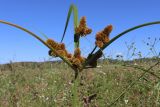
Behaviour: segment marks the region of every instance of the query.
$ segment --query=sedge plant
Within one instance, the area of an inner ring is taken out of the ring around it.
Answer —
[[[54,41],[54,40],[47,37],[46,36],[47,40],[44,40],[39,37],[41,36],[39,36],[25,28],[22,27],[16,24],[11,23],[3,20],[0,20],[0,23],[9,25],[17,28],[29,34],[38,40],[42,43],[47,47],[49,48],[49,55],[54,57],[58,57],[60,58],[72,68],[75,73],[75,80],[77,77],[79,72],[83,71],[83,69],[95,67],[97,66],[97,60],[101,57],[102,57],[103,52],[101,52],[116,40],[123,36],[125,34],[134,30],[147,26],[156,24],[160,24],[160,21],[151,22],[143,24],[130,28],[115,36],[114,38],[110,39],[109,36],[113,28],[113,26],[111,25],[109,25],[106,27],[101,31],[96,34],[95,39],[95,46],[93,50],[89,53],[87,58],[81,56],[80,43],[80,38],[86,36],[92,32],[92,29],[88,28],[87,24],[86,23],[86,17],[81,17],[80,21],[78,18],[78,10],[76,6],[72,4],[69,9],[65,26],[61,41],[59,42]],[[72,13],[73,13],[74,21],[74,32],[73,36],[74,40],[74,53],[72,54],[67,51],[64,43],[63,42],[70,18]],[[100,48],[96,51],[95,53],[96,48]]]
[[[78,103],[77,89],[76,87],[78,86],[79,82],[77,78],[79,73],[85,69],[89,68],[93,68],[97,67],[97,60],[102,57],[103,53],[104,48],[105,49],[116,40],[128,33],[139,28],[141,28],[147,26],[156,24],[160,24],[160,21],[151,22],[132,27],[126,30],[121,33],[116,35],[114,38],[110,39],[109,35],[113,29],[113,26],[111,25],[106,26],[102,31],[96,33],[95,36],[95,46],[91,52],[90,52],[86,58],[83,56],[81,56],[80,44],[80,40],[81,38],[86,36],[92,32],[92,29],[87,26],[86,17],[83,16],[79,21],[78,16],[78,10],[76,6],[72,4],[69,9],[65,26],[63,34],[60,42],[57,42],[53,39],[48,38],[45,34],[41,33],[42,35],[46,37],[46,40],[41,39],[40,36],[39,36],[27,29],[20,26],[16,24],[11,23],[3,20],[0,20],[0,23],[12,26],[17,28],[29,34],[38,40],[42,43],[48,48],[49,48],[49,52],[48,52],[50,56],[57,57],[61,58],[64,62],[68,64],[68,66],[72,68],[75,74],[75,83],[72,87],[73,96],[72,103],[76,107]],[[73,36],[74,40],[74,53],[72,54],[67,51],[66,48],[65,44],[63,43],[70,19],[72,13],[73,13],[74,21],[74,32]],[[159,78],[159,77],[155,75],[151,72],[149,70],[159,63],[159,62],[152,66],[147,70],[143,69],[139,69],[145,72],[136,80],[130,84],[128,86],[117,98],[117,99],[112,102],[109,106],[111,106],[115,104],[129,89],[147,73],[149,73]],[[89,100],[84,99],[85,104],[88,106],[91,99]],[[95,94],[94,94],[93,97],[97,95]],[[98,48],[99,48],[97,51],[95,50]],[[135,67],[138,69],[140,68]]]

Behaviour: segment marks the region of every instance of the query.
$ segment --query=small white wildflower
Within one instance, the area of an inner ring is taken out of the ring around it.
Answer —
[[[43,98],[46,96],[42,95],[38,97]]]
[[[103,66],[97,66],[97,68],[101,68]]]
[[[70,81],[69,84],[70,85],[74,84]]]
[[[54,102],[57,102],[56,98],[55,100],[54,98]]]
[[[138,63],[134,63],[135,67],[137,64]]]
[[[49,100],[49,97],[46,97],[46,100]]]
[[[109,91],[107,88],[106,92],[108,93]]]
[[[67,99],[66,98],[65,95],[62,99],[63,101]]]
[[[124,100],[125,104],[129,103],[128,102],[128,100]]]
[[[106,75],[106,73],[102,71],[98,71],[104,75]]]

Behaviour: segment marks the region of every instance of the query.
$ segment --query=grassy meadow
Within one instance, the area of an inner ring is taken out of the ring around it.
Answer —
[[[118,107],[160,107],[160,60],[159,58],[160,54],[157,50],[157,45],[160,40],[160,38],[155,38],[152,44],[152,39],[148,37],[148,41],[144,43],[152,55],[147,54],[147,56],[158,56],[153,58],[148,59],[142,58],[143,53],[142,55],[141,51],[137,51],[134,42],[130,45],[126,44],[128,51],[127,56],[131,54],[131,57],[136,56],[141,59],[131,61],[113,60],[99,60],[102,56],[105,49],[116,40],[128,33],[134,30],[148,26],[160,24],[160,21],[149,22],[132,27],[110,38],[110,34],[114,28],[112,25],[108,25],[101,30],[95,34],[95,42],[93,50],[88,54],[86,58],[81,54],[80,45],[80,38],[84,37],[92,33],[92,29],[87,26],[86,17],[82,16],[79,20],[78,15],[78,11],[77,7],[73,4],[71,4],[68,12],[64,30],[62,37],[60,42],[55,41],[54,39],[48,38],[44,33],[38,32],[46,38],[42,39],[40,35],[38,35],[31,31],[19,25],[9,22],[2,20],[0,22],[2,24],[8,25],[23,31],[27,33],[36,39],[49,49],[48,54],[53,57],[61,58],[62,62],[15,62],[11,62],[7,64],[0,65],[0,107],[111,107],[109,106]],[[73,13],[74,27],[74,32],[73,36],[74,42],[74,53],[71,53],[67,50],[66,45],[63,41],[69,22],[72,13]],[[97,67],[97,61],[99,62]],[[88,69],[84,68],[88,67]]]
[[[121,66],[122,64],[129,65],[134,65],[141,66],[141,68],[148,69],[152,65],[156,64],[156,60],[150,59],[144,60],[137,60],[129,62],[117,61],[113,61],[105,60],[98,63],[99,68],[94,68],[86,69],[80,73],[79,77],[75,83],[72,82],[74,75],[73,70],[69,66],[62,62],[41,62],[43,63],[30,62],[8,63],[9,64],[0,65],[0,107],[75,107],[73,106],[80,107],[107,107],[127,88],[129,84],[136,80],[144,71],[130,67]],[[113,107],[160,107],[160,81],[155,75],[160,76],[160,64],[151,69],[151,71],[154,75],[147,73],[129,89],[117,100]],[[92,96],[95,97],[89,101],[89,105],[86,104],[87,99]]]

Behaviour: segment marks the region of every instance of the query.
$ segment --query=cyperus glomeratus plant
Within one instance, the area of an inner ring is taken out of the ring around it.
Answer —
[[[81,56],[81,51],[79,47],[80,43],[80,38],[85,36],[91,33],[93,31],[87,25],[86,21],[86,17],[82,17],[79,22],[78,17],[78,11],[76,6],[75,5],[71,5],[68,12],[67,19],[61,41],[60,43],[55,41],[52,39],[42,40],[39,36],[32,32],[16,24],[11,23],[6,21],[0,20],[0,23],[6,24],[17,28],[24,31],[28,33],[37,39],[47,47],[51,50],[49,50],[49,55],[55,57],[59,57],[72,68],[75,72],[75,80],[77,77],[79,72],[86,68],[91,67],[96,67],[97,65],[97,61],[102,55],[103,54],[102,51],[112,43],[119,38],[125,34],[129,32],[142,27],[151,25],[156,24],[160,24],[160,21],[152,22],[147,23],[136,26],[126,30],[119,34],[114,37],[115,38],[110,39],[109,36],[113,28],[111,24],[106,27],[101,31],[96,34],[95,39],[95,48],[90,52],[86,58],[83,56]],[[72,54],[67,51],[64,43],[62,43],[65,36],[65,33],[67,29],[70,17],[72,12],[73,12],[74,16],[74,53]],[[94,52],[98,46],[99,50],[96,52]]]

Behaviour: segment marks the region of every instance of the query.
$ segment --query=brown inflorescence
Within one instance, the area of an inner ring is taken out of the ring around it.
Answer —
[[[101,31],[96,34],[96,43],[95,41],[96,47],[97,45],[100,49],[101,48],[105,45],[104,44],[108,43],[110,39],[109,40],[109,35],[111,32],[113,28],[112,25],[108,25],[108,26],[104,28],[105,29]]]
[[[97,46],[101,48],[103,47],[103,42],[98,40],[95,42],[96,46]]]
[[[82,17],[80,20],[79,26],[75,28],[75,33],[81,36],[85,36],[91,33],[92,31],[92,29],[88,28],[86,24],[86,17]]]
[[[72,64],[78,68],[80,68],[82,65],[83,62],[84,64],[85,58],[81,56],[81,53],[80,48],[76,48],[74,52],[74,54],[70,61],[71,61]]]
[[[74,52],[74,57],[77,57],[81,55],[81,53],[80,48],[76,48]]]
[[[113,26],[112,25],[108,25],[108,26],[104,28],[103,33],[109,36],[109,35],[113,29]]]
[[[58,44],[53,40],[51,39],[47,39],[46,43],[50,46],[55,49],[56,48]]]
[[[58,57],[58,55],[65,57],[68,57],[68,53],[69,54],[65,48],[65,44],[63,43],[58,43],[51,39],[47,39],[46,43],[50,46],[55,50],[55,52],[50,50],[49,53],[49,55],[56,57]]]
[[[48,45],[52,47],[55,51],[51,51],[50,49],[49,54],[51,56],[58,57],[59,55],[67,58],[75,67],[80,68],[82,65],[83,62],[84,64],[85,58],[81,56],[81,52],[80,48],[76,48],[74,52],[74,55],[71,54],[67,52],[67,50],[65,48],[65,44],[63,43],[58,43],[51,39],[48,39],[46,42]]]

